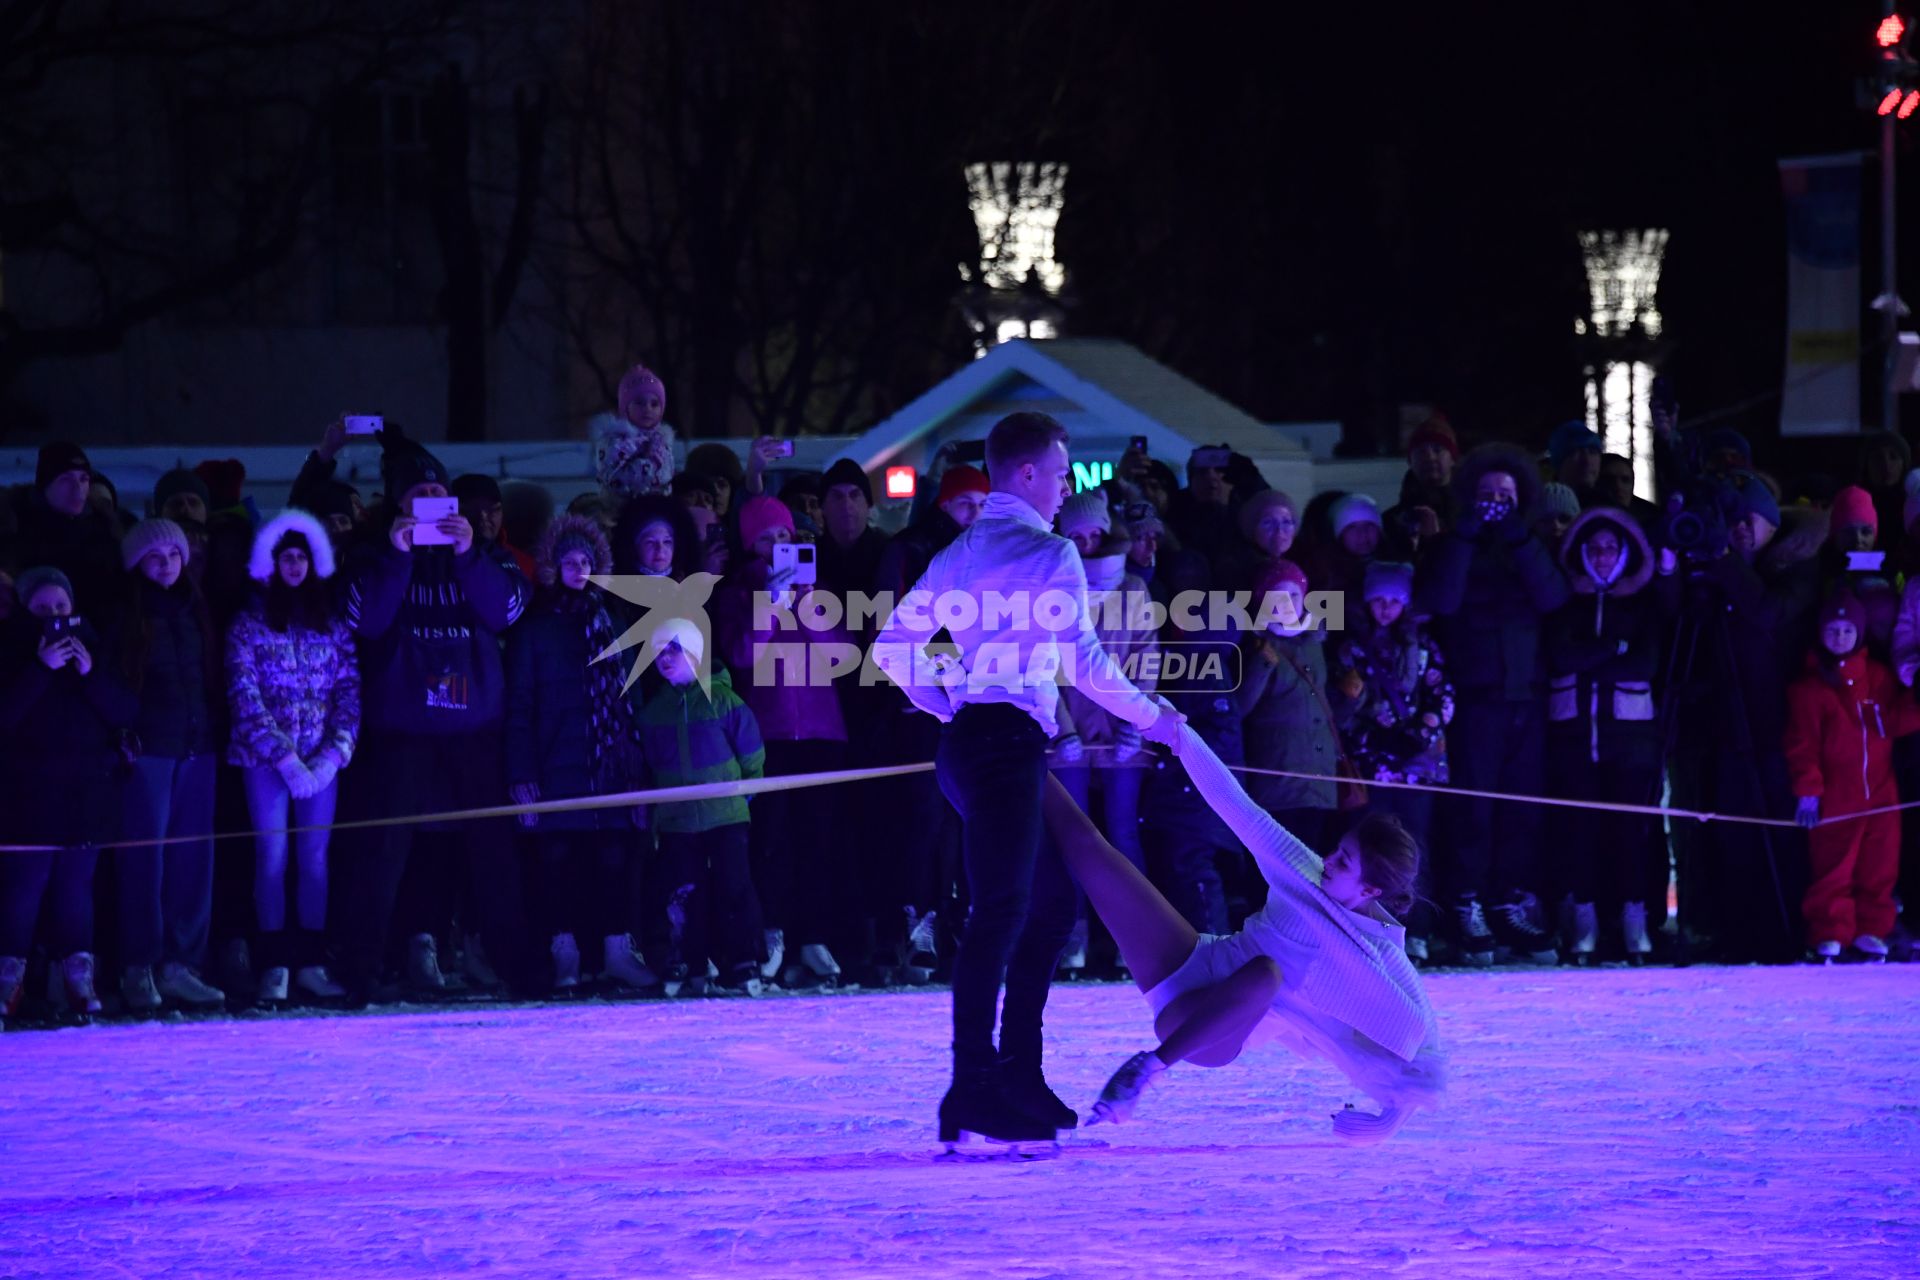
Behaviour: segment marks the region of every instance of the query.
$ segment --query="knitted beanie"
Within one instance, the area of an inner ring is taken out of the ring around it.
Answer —
[[[693,621],[683,618],[669,618],[654,628],[650,638],[656,654],[663,651],[671,644],[677,643],[696,668],[700,665],[704,656],[705,643],[700,631]]]
[[[985,494],[990,492],[990,484],[984,472],[969,465],[959,464],[950,467],[944,472],[936,500],[936,505],[941,505],[962,494],[975,492]]]
[[[1252,496],[1242,505],[1238,517],[1238,525],[1243,537],[1251,542],[1256,539],[1261,521],[1274,509],[1285,509],[1298,520],[1298,509],[1292,498],[1283,491],[1276,489],[1266,489]]]
[[[624,421],[629,420],[628,410],[630,405],[650,390],[656,393],[664,406],[666,402],[666,393],[663,381],[644,365],[636,364],[622,377],[617,389],[618,416]]]
[[[1334,503],[1329,513],[1333,534],[1337,538],[1350,526],[1360,523],[1367,523],[1379,528],[1382,524],[1381,514],[1374,499],[1365,494],[1353,493],[1342,498]]]
[[[171,544],[179,550],[183,562],[190,557],[190,548],[185,534],[180,525],[170,519],[151,518],[135,524],[122,538],[122,552],[123,566],[130,571],[152,550]]]
[[[1447,419],[1442,415],[1437,414],[1424,422],[1413,432],[1408,441],[1408,452],[1423,445],[1434,444],[1441,447],[1457,460],[1461,454],[1456,434]]]
[[[92,471],[91,465],[87,455],[77,444],[62,441],[48,443],[39,450],[36,466],[35,489],[44,490],[58,477],[71,471]]]
[[[1765,480],[1757,473],[1743,470],[1729,473],[1728,479],[1739,492],[1742,515],[1759,515],[1777,529],[1781,524],[1781,512],[1776,498]],[[1836,518],[1832,523],[1836,526],[1840,523]]]
[[[1368,565],[1363,579],[1362,600],[1381,598],[1397,599],[1404,604],[1411,603],[1414,577],[1413,565],[1389,561],[1376,561]]]
[[[193,471],[185,468],[176,468],[163,474],[155,484],[152,499],[152,507],[155,512],[162,512],[170,498],[180,493],[196,494],[209,509],[212,504],[211,493],[205,480]]]
[[[1831,528],[1835,531],[1854,526],[1868,526],[1878,533],[1878,516],[1871,497],[1864,489],[1857,486],[1846,486],[1835,495],[1831,509]]]
[[[1550,435],[1548,450],[1551,463],[1556,471],[1571,454],[1584,449],[1603,450],[1604,440],[1582,420],[1575,419],[1560,423]]]
[[[864,468],[851,459],[842,458],[832,464],[825,473],[823,480],[823,490],[830,490],[838,485],[851,484],[859,487],[870,506],[873,500],[871,479]]]
[[[29,604],[36,592],[49,585],[57,586],[67,593],[70,605],[75,604],[72,585],[67,575],[58,568],[43,565],[29,568],[21,572],[15,580],[15,590],[20,603],[24,606]]]
[[[1288,585],[1294,586],[1304,595],[1308,590],[1308,580],[1303,570],[1295,563],[1286,559],[1277,559],[1267,564],[1260,574],[1255,593],[1255,605],[1269,593]]]
[[[742,505],[739,512],[739,534],[742,545],[751,550],[763,533],[772,528],[785,528],[791,535],[795,528],[792,512],[784,502],[777,498],[762,495],[751,498]]]
[[[1571,487],[1559,482],[1551,482],[1543,485],[1537,514],[1541,517],[1561,516],[1570,519],[1577,518],[1580,513],[1580,503],[1577,495]]]
[[[1088,489],[1069,497],[1062,505],[1056,520],[1056,527],[1062,536],[1071,537],[1074,533],[1091,529],[1106,533],[1112,530],[1112,518],[1105,492],[1098,489]]]

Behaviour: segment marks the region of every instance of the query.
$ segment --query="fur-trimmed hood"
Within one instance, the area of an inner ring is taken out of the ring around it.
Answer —
[[[298,533],[304,536],[308,545],[313,572],[319,579],[330,579],[336,568],[333,545],[328,532],[312,514],[297,508],[287,508],[264,523],[255,534],[248,567],[249,576],[256,582],[267,583],[274,575],[274,549],[287,533]]]
[[[558,579],[558,548],[563,542],[582,541],[588,545],[595,575],[609,575],[613,569],[611,543],[600,523],[588,517],[574,514],[562,514],[551,521],[533,549],[538,581],[544,586],[552,586]]]
[[[1504,471],[1514,477],[1518,498],[1518,514],[1529,523],[1536,514],[1541,495],[1542,485],[1537,464],[1524,450],[1509,444],[1495,442],[1478,446],[1464,455],[1455,469],[1453,487],[1458,509],[1464,511],[1474,506],[1478,482],[1482,476],[1493,471]]]
[[[1782,508],[1782,522],[1779,532],[1757,558],[1761,566],[1771,571],[1778,571],[1817,557],[1830,539],[1831,521],[1829,512],[1817,508],[1791,506]]]
[[[1646,586],[1655,571],[1654,557],[1649,541],[1637,521],[1619,508],[1595,506],[1577,517],[1562,539],[1559,559],[1572,591],[1578,595],[1594,595],[1598,587],[1581,553],[1587,539],[1602,527],[1612,528],[1621,540],[1625,562],[1618,576],[1607,590],[1614,599],[1630,596]]]

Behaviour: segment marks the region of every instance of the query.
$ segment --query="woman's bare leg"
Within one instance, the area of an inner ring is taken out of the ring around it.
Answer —
[[[1281,983],[1281,970],[1272,958],[1260,955],[1217,984],[1184,993],[1169,1004],[1156,1019],[1156,1033],[1163,1038],[1154,1055],[1168,1066],[1187,1060],[1203,1067],[1223,1067],[1238,1057],[1253,1029],[1266,1014]]]
[[[1044,799],[1047,824],[1064,860],[1116,942],[1122,958],[1138,987],[1144,992],[1157,985],[1188,960],[1199,936],[1156,888],[1103,837],[1090,819],[1077,807],[1058,780],[1050,777]]]

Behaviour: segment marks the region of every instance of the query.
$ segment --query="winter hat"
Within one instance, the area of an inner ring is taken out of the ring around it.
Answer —
[[[58,568],[43,565],[29,568],[20,573],[14,583],[16,594],[22,606],[28,605],[36,592],[48,585],[55,585],[65,591],[71,604],[75,603],[72,585],[67,575]]]
[[[1073,495],[1064,501],[1056,520],[1056,526],[1061,536],[1070,537],[1078,531],[1097,530],[1104,534],[1112,530],[1112,518],[1106,494],[1099,489],[1089,489]]]
[[[1263,569],[1256,584],[1255,597],[1256,606],[1267,594],[1289,584],[1296,587],[1304,595],[1308,589],[1308,580],[1303,570],[1295,563],[1285,558],[1270,561]]]
[[[1710,456],[1721,451],[1732,451],[1738,453],[1742,460],[1742,468],[1751,469],[1753,462],[1751,446],[1743,434],[1733,428],[1719,428],[1707,434],[1703,442],[1703,451]]]
[[[449,478],[447,470],[439,460],[422,446],[405,437],[396,425],[390,423],[380,437],[383,450],[381,462],[382,481],[387,501],[391,504],[399,502],[410,489],[423,484],[447,485]]]
[[[1871,497],[1863,488],[1850,485],[1837,492],[1832,503],[1830,528],[1836,533],[1841,529],[1854,526],[1866,526],[1878,533],[1878,516]]]
[[[1366,523],[1379,528],[1382,524],[1381,514],[1374,499],[1365,494],[1351,493],[1335,502],[1330,509],[1329,514],[1333,535],[1336,539],[1349,527],[1355,524]]]
[[[151,550],[171,544],[179,550],[183,563],[190,557],[189,543],[180,525],[171,520],[162,518],[149,518],[134,525],[122,539],[123,567],[131,571]]]
[[[685,618],[670,618],[655,627],[650,638],[656,654],[662,652],[671,644],[677,643],[697,669],[704,657],[705,640],[695,623]]]
[[[849,484],[857,486],[871,506],[873,498],[871,480],[864,468],[851,459],[843,458],[833,463],[825,473],[823,481],[823,493],[838,485]]]
[[[448,486],[449,494],[459,500],[464,507],[469,503],[501,503],[501,487],[494,478],[478,473],[466,473],[455,478]]]
[[[990,492],[990,484],[984,472],[970,465],[961,464],[950,467],[944,472],[936,499],[936,506],[941,505],[963,494],[975,492],[985,494]]]
[[[563,556],[572,551],[580,550],[587,552],[594,574],[604,575],[612,573],[611,545],[605,531],[599,523],[585,515],[563,514],[552,521],[543,534],[534,552],[538,579],[544,585],[551,585],[558,580],[558,565]]]
[[[1557,471],[1568,457],[1579,450],[1588,449],[1603,450],[1604,440],[1582,420],[1575,419],[1561,423],[1553,431],[1549,439],[1548,452],[1552,467]]]
[[[628,410],[630,405],[641,397],[650,389],[657,393],[664,407],[666,400],[666,392],[663,381],[644,365],[636,364],[622,377],[617,390],[618,415],[622,421],[628,421]]]
[[[1457,460],[1461,454],[1456,434],[1444,415],[1435,414],[1420,425],[1408,439],[1407,450],[1410,454],[1415,448],[1428,444],[1439,445]]]
[[[739,513],[739,532],[742,545],[751,550],[762,534],[773,528],[784,528],[791,534],[795,529],[792,512],[780,499],[761,495],[751,498],[741,506]]]
[[[177,468],[163,474],[155,484],[152,497],[152,508],[156,513],[162,511],[171,497],[182,492],[196,494],[210,508],[212,504],[211,493],[207,484],[195,471],[183,468]]]
[[[1414,576],[1413,566],[1404,562],[1376,561],[1368,565],[1363,579],[1362,600],[1381,598],[1397,599],[1404,604],[1411,604]]]
[[[1239,529],[1243,537],[1250,542],[1255,540],[1261,522],[1267,514],[1277,508],[1285,509],[1298,520],[1298,509],[1292,498],[1284,492],[1277,489],[1267,489],[1253,496],[1242,505],[1238,518]]]
[[[223,508],[240,505],[246,474],[245,465],[238,459],[209,460],[196,464],[194,472],[205,484],[208,491],[210,507]]]
[[[39,451],[36,465],[35,488],[43,491],[58,477],[71,471],[93,471],[87,455],[77,444],[62,441],[44,444]]]
[[[1562,483],[1550,482],[1543,486],[1537,514],[1542,517],[1562,516],[1571,520],[1580,514],[1580,505],[1578,497],[1572,488]]]
[[[732,487],[738,488],[744,483],[745,473],[740,457],[727,445],[715,442],[710,442],[696,447],[688,453],[685,468],[688,472],[725,478]]]
[[[1729,478],[1739,492],[1742,516],[1758,514],[1777,529],[1781,523],[1781,515],[1777,499],[1764,480],[1755,472],[1742,470],[1730,473]]]
[[[255,535],[248,566],[249,577],[258,582],[269,582],[274,574],[276,557],[286,543],[298,538],[308,552],[314,577],[329,579],[335,571],[335,559],[331,541],[325,529],[313,514],[297,508],[287,508],[263,524]]]

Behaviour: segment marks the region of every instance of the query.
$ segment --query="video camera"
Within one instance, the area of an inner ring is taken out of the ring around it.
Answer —
[[[1703,479],[1668,500],[1667,508],[1655,532],[1656,541],[1687,559],[1703,561],[1717,558],[1729,549],[1729,529],[1745,515],[1745,508],[1739,492],[1733,485],[1717,479]]]

